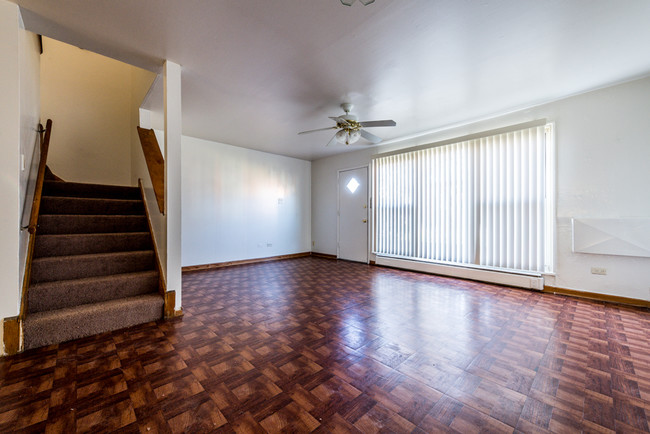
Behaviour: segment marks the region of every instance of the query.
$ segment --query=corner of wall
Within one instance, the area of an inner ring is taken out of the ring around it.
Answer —
[[[138,180],[142,180],[145,205],[149,211],[152,233],[161,263],[163,278],[166,282],[166,269],[167,261],[166,216],[160,213],[156,204],[156,198],[143,153],[138,132],[136,127],[140,125],[140,109],[151,88],[156,81],[157,74],[134,67],[131,74],[131,105],[130,109],[131,123],[130,141],[131,149],[131,181],[133,185],[138,185]]]
[[[21,227],[28,226],[36,184],[37,173],[40,160],[40,138],[37,130],[40,120],[40,45],[37,35],[21,29],[20,78],[20,114],[21,118],[20,135],[20,156],[21,160],[19,180],[20,192],[20,203]],[[29,239],[29,233],[25,230],[21,230],[19,237],[19,274],[20,280],[19,285],[22,289],[25,272]]]
[[[22,212],[31,203],[28,199],[29,168],[37,136],[36,130],[40,115],[39,98],[39,50],[36,35],[23,29],[19,6],[3,1],[0,5],[0,56],[3,60],[3,66],[0,70],[0,92],[3,96],[3,103],[0,107],[0,171],[3,175],[0,181],[0,219],[3,223],[0,229],[0,271],[3,281],[0,291],[0,319],[17,315],[19,311],[21,290],[26,254],[26,237],[21,232]],[[20,165],[24,158],[24,170]]]

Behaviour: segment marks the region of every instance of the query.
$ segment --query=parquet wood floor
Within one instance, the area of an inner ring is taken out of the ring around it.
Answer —
[[[49,432],[293,432],[606,432],[648,432],[650,407],[650,313],[646,310],[358,264],[314,258],[297,259],[185,274],[183,278],[183,318],[153,323],[23,353],[0,360],[0,431]]]

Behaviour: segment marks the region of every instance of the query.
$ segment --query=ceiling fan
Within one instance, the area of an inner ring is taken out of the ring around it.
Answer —
[[[353,107],[352,103],[342,103],[341,107],[345,113],[344,115],[330,118],[336,122],[336,126],[305,131],[298,133],[299,135],[334,129],[339,129],[326,146],[339,142],[348,145],[356,142],[362,137],[373,144],[381,143],[382,139],[361,128],[376,127],[389,127],[396,126],[396,122],[393,120],[365,121],[359,122],[356,115],[350,113]]]
[[[356,1],[354,0],[341,0],[341,2],[343,5],[350,6]],[[360,1],[364,6],[369,4],[374,3],[375,0],[360,0]]]

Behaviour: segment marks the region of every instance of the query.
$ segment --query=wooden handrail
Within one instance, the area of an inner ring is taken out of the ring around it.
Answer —
[[[24,320],[27,309],[27,292],[31,278],[31,268],[37,228],[41,200],[46,169],[46,164],[52,127],[52,119],[47,119],[45,130],[43,130],[42,125],[39,124],[40,141],[40,158],[39,165],[31,211],[29,225],[27,228],[29,233],[29,239],[25,270],[21,296],[21,304],[19,320]]]
[[[137,129],[150,177],[160,213],[164,215],[164,189],[165,177],[164,160],[153,129],[145,129],[138,126]]]
[[[144,186],[141,178],[138,178],[138,186],[140,190],[141,197],[143,201],[144,208],[152,243],[155,256],[156,267],[159,274],[159,291],[160,295],[164,296],[166,289],[166,279],[159,254],[159,250],[156,239],[154,235],[154,229],[149,208],[146,201],[145,194]]]
[[[40,159],[37,177],[29,223],[28,230],[30,234],[34,234],[36,231],[40,208],[40,204],[42,195],[43,185],[46,169],[46,163],[52,126],[52,120],[48,119],[46,123],[44,139],[42,133],[43,132],[42,125],[39,124],[39,132],[41,133],[40,154]]]

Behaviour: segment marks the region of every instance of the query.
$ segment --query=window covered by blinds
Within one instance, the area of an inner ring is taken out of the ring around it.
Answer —
[[[550,123],[456,143],[377,158],[373,162],[374,196],[374,252],[378,255],[457,264],[470,264],[494,268],[539,272],[548,271],[552,266],[545,251],[547,226],[546,169],[545,162],[547,142],[552,139]]]

